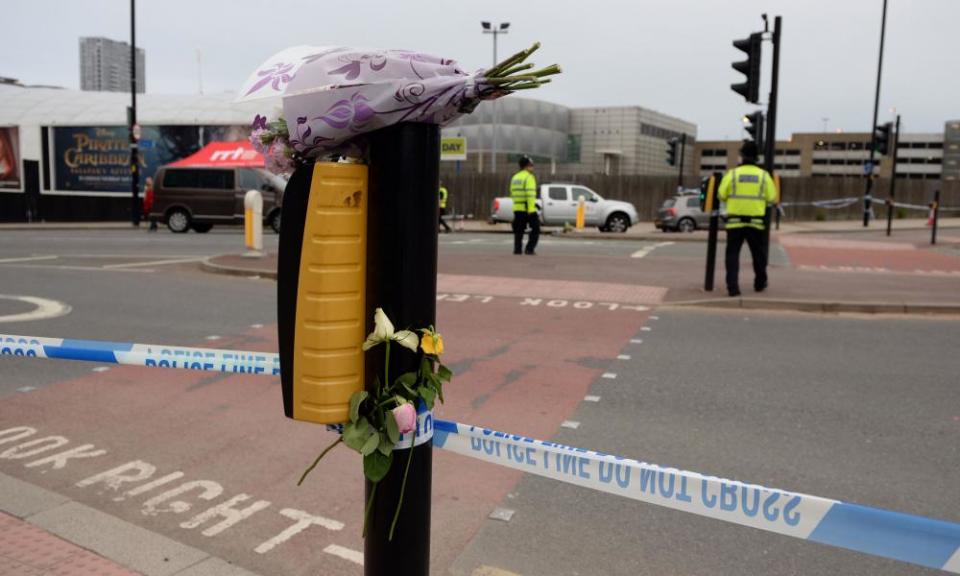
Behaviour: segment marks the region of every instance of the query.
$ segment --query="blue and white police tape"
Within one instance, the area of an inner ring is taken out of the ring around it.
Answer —
[[[783,207],[808,206],[812,206],[825,209],[839,209],[847,207],[862,201],[863,197],[849,197],[844,198],[804,202],[784,202],[779,205]]]
[[[960,524],[932,519],[704,475],[569,446],[433,418],[431,411],[418,414],[417,445],[432,438],[435,447],[503,466],[616,495],[776,533],[960,574]],[[126,365],[268,375],[279,375],[279,355],[271,353],[6,335],[0,335],[0,355],[91,361]]]
[[[931,519],[744,483],[646,463],[611,455],[443,420],[435,420],[433,441],[435,447],[521,471],[645,502],[794,537],[960,574],[960,524]]]
[[[932,205],[922,205],[906,203],[898,202],[894,201],[892,202],[888,201],[887,204],[894,207],[911,209],[925,211],[929,211],[932,207]]]
[[[280,373],[279,355],[275,353],[185,347],[72,339],[64,339],[0,334],[0,355],[87,361],[125,365],[211,371],[231,373],[276,375]]]

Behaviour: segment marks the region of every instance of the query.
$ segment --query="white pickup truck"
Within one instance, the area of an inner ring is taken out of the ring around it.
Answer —
[[[624,232],[639,220],[636,209],[631,203],[604,199],[597,193],[582,185],[563,183],[548,183],[541,185],[538,194],[537,207],[542,225],[561,226],[566,223],[575,224],[579,198],[583,197],[585,201],[585,226],[597,226],[601,231]],[[494,199],[491,212],[491,222],[513,222],[513,203],[510,197],[499,197]]]

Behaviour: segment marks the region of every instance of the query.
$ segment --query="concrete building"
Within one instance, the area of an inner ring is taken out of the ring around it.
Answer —
[[[942,176],[943,180],[948,181],[955,181],[960,180],[960,120],[952,120],[946,122],[944,131],[943,144],[943,153]]]
[[[869,148],[871,137],[870,133],[794,133],[788,141],[778,141],[776,145],[775,170],[783,177],[809,176],[816,177],[863,177],[870,154]],[[902,133],[897,148],[897,177],[912,179],[940,179],[943,170],[945,134],[941,133]],[[704,176],[736,166],[739,160],[738,153],[741,141],[701,141],[696,146],[695,171]],[[892,172],[892,153],[885,156],[875,155],[874,173],[881,177],[889,177]],[[956,143],[960,144],[960,122],[958,126]],[[960,146],[954,150],[960,160]]]
[[[464,116],[442,130],[445,137],[464,137],[467,141],[467,160],[460,163],[460,171],[479,173],[491,171],[490,153],[494,148],[494,129],[496,129],[497,172],[508,172],[515,169],[515,161],[522,153],[532,157],[544,174],[672,175],[677,173],[678,167],[667,165],[668,140],[686,135],[685,174],[693,174],[696,125],[681,119],[637,106],[572,108],[538,100],[512,96],[493,102],[482,102],[472,115]]]
[[[81,37],[80,42],[80,87],[84,91],[119,92],[130,92],[130,45],[125,42],[120,42],[101,37]],[[136,51],[137,93],[145,93],[145,51],[139,47]]]

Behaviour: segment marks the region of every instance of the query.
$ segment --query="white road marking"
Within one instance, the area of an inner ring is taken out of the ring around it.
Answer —
[[[640,344],[644,341],[642,339],[636,338],[630,340],[630,343],[636,344]]]
[[[364,562],[363,553],[337,545],[331,544],[326,547],[323,552],[336,556],[363,566]]]
[[[631,355],[621,354],[617,356],[618,361],[619,360],[629,360],[631,359]]]
[[[584,401],[591,402],[599,402],[601,398],[600,396],[588,395],[584,397]]]
[[[651,328],[649,327],[643,326],[645,327],[641,327],[641,331],[643,331],[647,332],[651,331]]]
[[[16,391],[25,393],[36,389],[36,387],[32,386],[24,386],[16,389],[18,390]]]
[[[648,318],[651,320],[659,320],[659,316],[652,315]]]
[[[618,378],[616,373],[611,373],[607,372],[609,373],[604,373],[602,374],[602,378],[607,379],[614,379]]]
[[[99,366],[92,369],[93,372],[100,373],[105,372],[110,370],[110,367],[103,366]]]
[[[27,296],[6,295],[0,294],[0,299],[16,300],[28,303],[36,306],[36,309],[30,312],[0,316],[0,322],[16,322],[37,320],[53,318],[66,315],[71,312],[71,307],[64,303],[54,300],[42,298]]]
[[[205,340],[212,341],[218,340],[221,339],[221,336],[217,335],[212,335],[205,337]]]
[[[0,259],[0,264],[20,262],[36,261],[45,260],[51,260],[59,258],[55,255],[50,255],[48,256],[38,256],[24,257],[12,258]]]
[[[631,258],[643,258],[645,257],[657,248],[672,245],[676,242],[668,241],[665,242],[659,242],[655,244],[642,248],[631,254]]]
[[[508,522],[510,521],[515,512],[514,510],[500,507],[496,507],[491,513],[488,517],[492,519]]]
[[[101,267],[104,269],[116,269],[137,268],[149,266],[156,266],[203,261],[205,257],[191,257],[189,258],[184,258],[148,261],[144,262],[138,262],[119,264],[105,265]]]
[[[259,329],[264,327],[264,324],[255,323],[250,325],[250,328]]]
[[[561,427],[565,428],[574,429],[578,429],[581,423],[577,421],[573,421],[567,420],[561,423]]]

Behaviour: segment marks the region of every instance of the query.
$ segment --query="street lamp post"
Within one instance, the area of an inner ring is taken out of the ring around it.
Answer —
[[[497,49],[497,36],[500,34],[507,34],[510,24],[509,22],[499,23],[495,28],[489,21],[481,21],[484,34],[493,34],[493,66],[496,66],[498,62]],[[497,109],[496,100],[491,101],[492,115],[492,132],[491,155],[491,172],[495,174],[497,168],[496,164],[497,142]]]
[[[141,205],[139,198],[139,156],[138,151],[139,129],[137,125],[137,112],[136,95],[137,91],[136,60],[135,13],[135,0],[130,1],[130,27],[131,31],[130,74],[131,105],[128,110],[129,138],[131,185],[131,220],[133,226],[140,227]]]
[[[871,127],[871,139],[868,165],[869,171],[865,170],[866,180],[866,189],[864,198],[863,227],[869,226],[871,207],[871,195],[874,176],[873,171],[875,165],[874,161],[876,148],[876,139],[879,99],[880,93],[884,47],[887,10],[887,0],[883,0],[881,27],[880,44],[878,62],[875,96],[873,115],[873,121]]]

